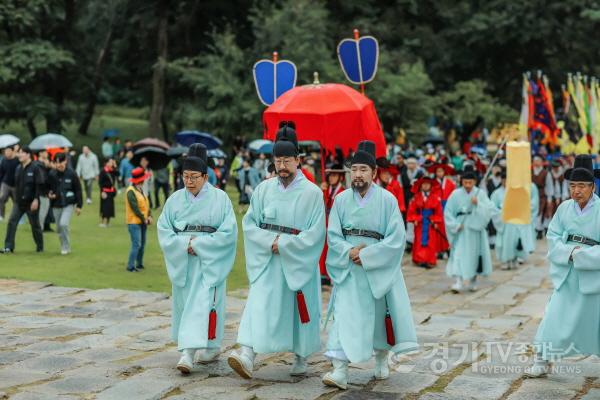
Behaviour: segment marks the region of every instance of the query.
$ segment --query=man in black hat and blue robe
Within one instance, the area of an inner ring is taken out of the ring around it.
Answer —
[[[326,356],[332,361],[333,369],[322,378],[324,384],[342,389],[347,388],[349,362],[358,363],[368,361],[375,351],[375,379],[385,379],[389,377],[388,357],[389,351],[396,354],[417,350],[418,346],[410,304],[401,268],[402,258],[406,242],[404,225],[395,196],[388,191],[373,183],[376,173],[375,144],[369,140],[360,143],[351,163],[352,190],[346,190],[336,197],[329,217],[327,270],[335,287],[330,302],[328,314],[333,314],[333,321],[329,330]]]
[[[183,160],[182,176],[185,187],[173,193],[167,200],[157,223],[159,243],[163,252],[169,278],[172,284],[172,336],[182,354],[181,358],[177,365],[182,374],[189,374],[192,370],[194,360],[201,362],[211,362],[218,358],[224,332],[226,288],[226,279],[233,266],[236,253],[237,235],[237,224],[231,201],[225,192],[214,187],[208,181],[206,149],[202,144],[191,145],[189,155]]]
[[[534,364],[525,372],[527,377],[544,377],[551,371],[550,362],[556,358],[575,355],[593,355],[600,356],[600,261],[600,200],[594,193],[595,188],[594,179],[600,177],[600,170],[594,170],[591,155],[577,155],[573,168],[565,172],[571,199],[564,201],[558,208],[549,225],[547,234],[548,248],[548,258],[550,262],[550,275],[554,289],[545,310],[544,317],[538,329],[534,342],[536,351]]]
[[[251,198],[250,206],[242,222],[244,237],[246,268],[250,285],[247,301],[239,327],[238,340],[240,349],[231,353],[228,359],[229,365],[242,377],[248,379],[252,378],[255,355],[259,353],[292,352],[295,356],[290,375],[304,375],[307,370],[307,357],[320,350],[320,338],[319,329],[321,313],[321,302],[319,262],[325,239],[325,214],[322,190],[306,179],[300,170],[296,134],[292,126],[284,125],[278,132],[273,151],[277,178],[265,180],[256,187]]]

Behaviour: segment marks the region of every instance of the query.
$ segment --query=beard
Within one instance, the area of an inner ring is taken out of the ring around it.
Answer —
[[[277,170],[277,172],[278,176],[283,178],[288,177],[291,173],[290,171],[284,168]]]
[[[351,185],[352,185],[353,190],[360,192],[364,192],[368,187],[369,184],[366,182],[362,180],[353,180]]]

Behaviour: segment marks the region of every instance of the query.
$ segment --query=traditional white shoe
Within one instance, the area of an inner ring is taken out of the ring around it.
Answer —
[[[210,363],[218,360],[220,353],[220,348],[210,348],[206,349],[202,349],[196,352],[196,362],[204,364],[206,363]]]
[[[307,362],[305,357],[302,357],[298,355],[295,355],[295,359],[293,364],[291,368],[290,375],[294,376],[298,376],[305,375],[307,371]]]
[[[179,361],[177,365],[177,369],[184,375],[187,375],[191,373],[193,366],[193,357],[194,351],[190,349],[185,349],[182,356]]]
[[[469,291],[474,292],[478,290],[477,281],[476,283],[477,278],[476,276],[470,280],[467,288]]]
[[[332,362],[334,369],[323,376],[322,381],[326,386],[336,387],[343,390],[347,390],[348,362],[336,359],[332,359]]]
[[[523,258],[519,257],[518,256],[517,260],[516,260],[519,265],[521,265],[525,263],[525,260]]]
[[[502,263],[501,266],[501,270],[505,270],[503,271],[509,270],[511,269],[511,265],[510,262],[505,262],[507,263]]]
[[[390,374],[389,370],[388,359],[388,350],[375,350],[375,360],[376,362],[374,375],[376,380],[383,380],[388,379]]]
[[[229,355],[228,360],[229,365],[237,374],[246,379],[251,379],[253,371],[253,358],[250,358],[248,354],[247,355],[243,348],[240,354],[234,351]]]
[[[533,365],[525,369],[524,376],[530,378],[542,378],[547,376],[549,372],[550,368],[550,363],[545,360],[535,360]]]
[[[456,281],[451,287],[452,292],[456,293],[460,293],[464,289],[462,279],[458,278],[457,279]]]

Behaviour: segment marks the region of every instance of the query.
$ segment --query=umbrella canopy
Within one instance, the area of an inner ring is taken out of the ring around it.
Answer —
[[[21,140],[17,137],[13,135],[9,134],[3,134],[1,135],[0,136],[0,150],[14,145],[19,143],[20,141]]]
[[[201,143],[205,145],[208,150],[220,148],[223,144],[221,140],[208,133],[189,130],[191,131],[183,131],[176,134],[175,137],[176,142],[184,146],[189,146],[195,143]]]
[[[207,156],[210,158],[214,158],[223,159],[227,158],[227,156],[223,150],[219,149],[213,149],[207,151]]]
[[[252,141],[251,141],[248,146],[249,149],[253,152],[260,154],[260,153],[267,154],[271,154],[273,149],[273,142],[269,140],[261,139],[257,139]]]
[[[180,145],[172,147],[166,151],[167,155],[172,158],[178,158],[188,153],[189,149],[189,147],[185,146],[181,146]]]
[[[167,154],[167,150],[157,147],[143,147],[135,150],[133,158],[131,159],[131,163],[136,167],[140,165],[140,161],[142,157],[145,157],[149,162],[148,168],[154,170],[166,168],[171,159]]]
[[[39,151],[46,150],[52,148],[70,148],[74,145],[65,137],[63,135],[51,133],[47,133],[36,137],[29,145],[29,148],[33,151]]]
[[[347,155],[351,149],[356,150],[358,143],[363,140],[371,140],[375,142],[377,156],[386,156],[386,146],[382,128],[372,101],[351,87],[341,84],[319,84],[299,86],[290,90],[277,99],[263,114],[264,132],[264,138],[274,140],[281,121],[295,121],[297,136],[300,141],[311,140],[318,141],[322,147],[334,154],[337,146]]]
[[[108,138],[119,137],[120,135],[120,133],[118,129],[108,129],[103,131],[103,138]]]
[[[144,147],[155,147],[165,149],[163,150],[168,150],[171,146],[167,143],[161,140],[154,138],[144,138],[134,143],[133,146],[134,151],[137,149]]]

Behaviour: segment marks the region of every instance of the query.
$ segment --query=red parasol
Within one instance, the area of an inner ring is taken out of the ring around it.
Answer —
[[[347,155],[351,149],[355,150],[359,142],[363,140],[372,140],[376,145],[377,156],[386,156],[386,143],[380,122],[377,115],[373,101],[369,99],[351,87],[341,84],[315,84],[295,87],[282,95],[269,107],[264,111],[263,118],[265,139],[274,140],[281,121],[294,121],[299,141],[318,141],[322,148],[334,154],[337,146]]]

